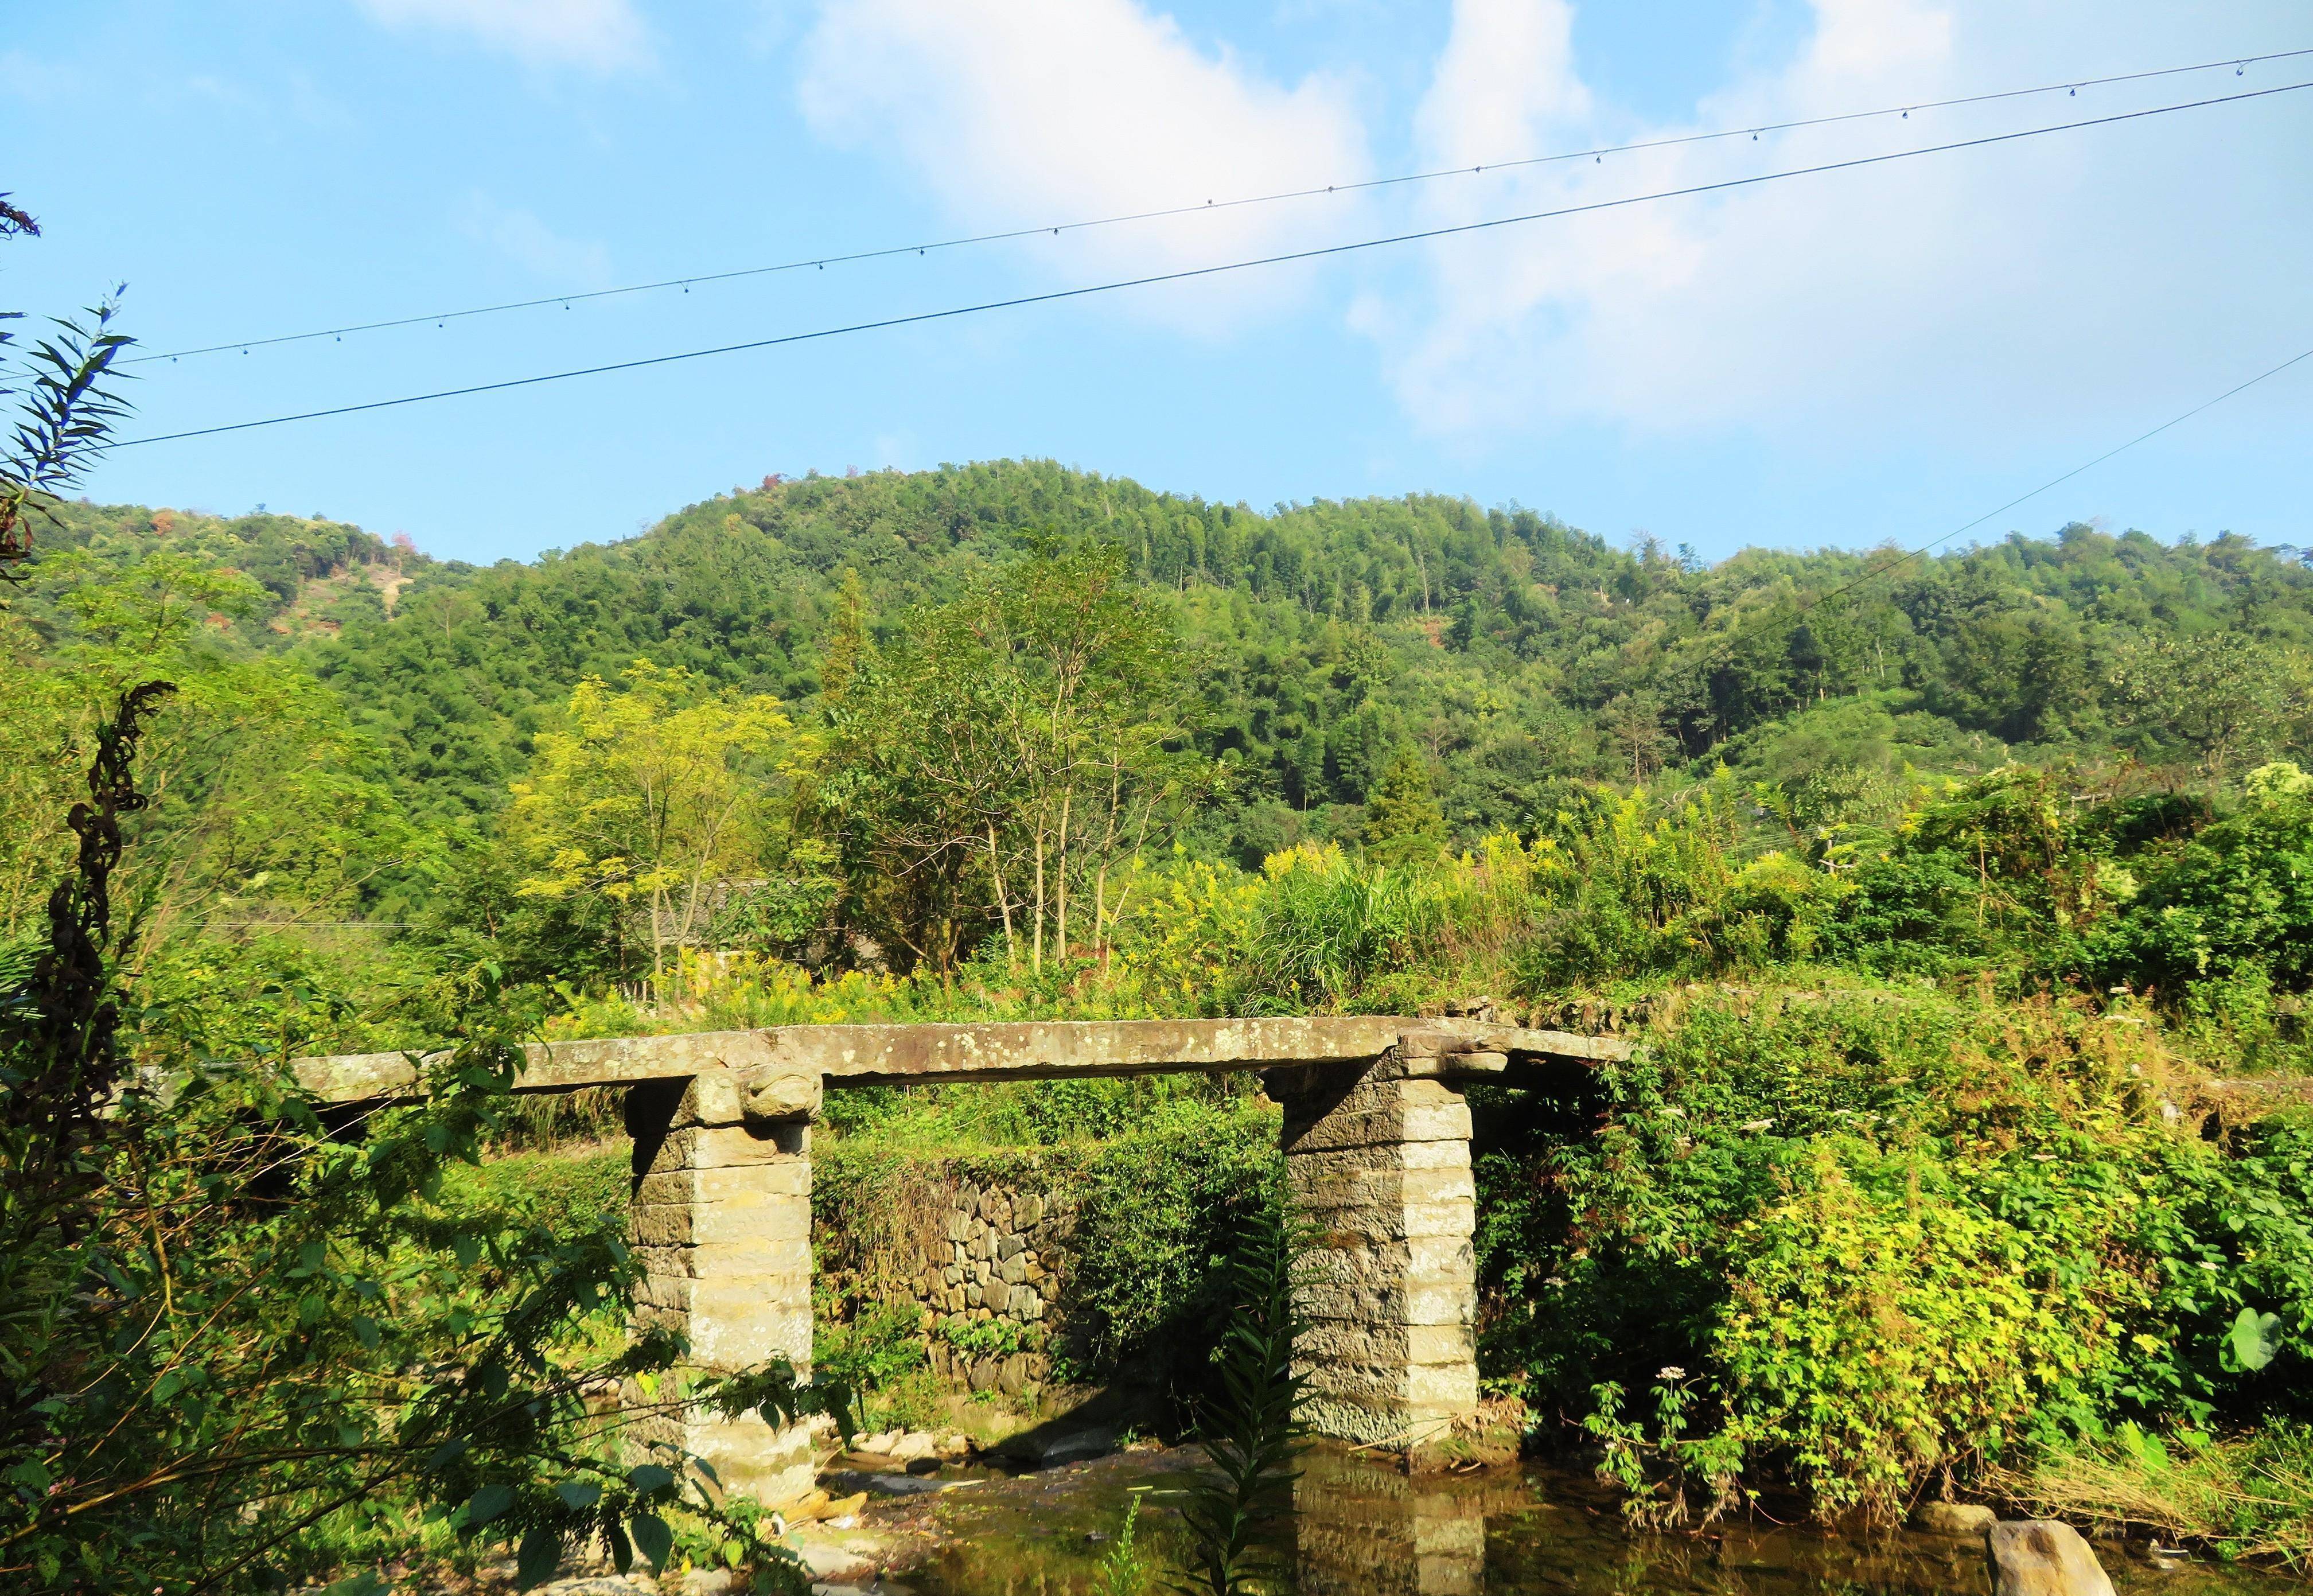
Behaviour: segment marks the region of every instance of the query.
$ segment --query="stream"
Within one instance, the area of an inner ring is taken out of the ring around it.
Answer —
[[[1634,1596],[1655,1592],[1713,1596],[1863,1596],[1871,1592],[1989,1594],[1981,1543],[1904,1531],[1864,1538],[1754,1520],[1716,1525],[1697,1534],[1636,1535],[1625,1532],[1612,1492],[1579,1473],[1532,1466],[1416,1479],[1359,1454],[1324,1449],[1307,1455],[1296,1493],[1295,1556],[1302,1596]],[[1100,1565],[1112,1556],[1129,1499],[1140,1496],[1138,1544],[1144,1556],[1160,1553],[1180,1531],[1166,1501],[1198,1455],[1153,1447],[1028,1475],[956,1479],[953,1488],[876,1504],[860,1521],[891,1552],[882,1591],[919,1596],[1105,1596]],[[2094,1542],[2120,1596],[2303,1596],[2306,1583],[2285,1573],[2199,1560],[2162,1571],[2117,1540]]]

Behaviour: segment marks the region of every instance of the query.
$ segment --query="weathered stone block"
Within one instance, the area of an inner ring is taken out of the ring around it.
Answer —
[[[1414,1204],[1456,1204],[1457,1212],[1472,1209],[1475,1196],[1473,1172],[1465,1166],[1395,1170],[1352,1168],[1298,1172],[1292,1185],[1297,1207],[1316,1218],[1319,1211],[1370,1212],[1376,1220]]]
[[[1452,1141],[1467,1142],[1472,1133],[1467,1106],[1457,1098],[1450,1102],[1407,1102],[1394,1108],[1326,1116],[1297,1128],[1289,1120],[1285,1129],[1287,1152],[1362,1146],[1380,1146],[1419,1142]],[[1444,1088],[1438,1082],[1408,1081],[1405,1087],[1428,1086]]]
[[[772,1123],[818,1119],[821,1112],[823,1080],[818,1072],[764,1065],[748,1072],[743,1077],[741,1107],[746,1121]]]
[[[1920,1504],[1912,1514],[1912,1528],[1928,1534],[1972,1539],[1984,1535],[1998,1522],[1997,1514],[1991,1507],[1977,1503],[1930,1500]]]
[[[741,1191],[713,1198],[703,1197],[690,1203],[637,1203],[630,1211],[629,1235],[638,1246],[748,1246],[769,1240],[808,1242],[809,1210],[807,1200],[757,1191]]]
[[[632,1195],[636,1204],[690,1204],[734,1199],[786,1199],[809,1204],[808,1163],[793,1158],[780,1160],[738,1167],[653,1168],[637,1185]]]
[[[812,1319],[805,1279],[806,1299],[800,1304],[743,1306],[737,1300],[726,1304],[693,1304],[688,1318],[692,1358],[708,1368],[738,1369],[761,1363],[783,1354],[802,1371],[807,1372],[810,1358]]]
[[[1330,1319],[1313,1322],[1297,1344],[1297,1354],[1309,1363],[1413,1365],[1437,1363],[1474,1363],[1474,1335],[1471,1324],[1417,1325]]]
[[[749,1495],[770,1507],[801,1499],[814,1488],[814,1458],[808,1429],[801,1425],[776,1431],[757,1415],[750,1415],[735,1420],[710,1417],[690,1422],[682,1444],[711,1465],[725,1491]]]
[[[652,1168],[658,1170],[690,1169],[785,1163],[802,1165],[806,1150],[796,1145],[803,1136],[800,1131],[770,1129],[761,1133],[743,1126],[693,1126],[671,1130],[656,1151]]]
[[[652,1276],[698,1279],[809,1273],[808,1240],[798,1236],[705,1246],[636,1246],[636,1251],[646,1271]]]

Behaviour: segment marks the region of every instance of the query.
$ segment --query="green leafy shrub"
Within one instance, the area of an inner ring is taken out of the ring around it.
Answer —
[[[1275,1110],[1242,1100],[1218,1107],[1175,1104],[1103,1146],[1088,1168],[1076,1231],[1076,1257],[1066,1307],[1082,1318],[1096,1367],[1136,1358],[1194,1384],[1226,1312],[1225,1265],[1236,1238],[1264,1199],[1280,1162]]]
[[[2251,967],[2265,969],[2282,990],[2302,991],[2313,979],[2313,781],[2293,765],[2278,763],[2252,774],[2241,810],[2201,830],[2147,875],[2127,914],[2093,944],[2092,953],[2108,976],[2180,994],[2191,983]]]
[[[2021,1459],[2132,1417],[2252,1415],[2298,1400],[2313,1298],[2306,1139],[2300,1129],[2269,1124],[2237,1157],[2175,1125],[2160,1112],[2170,1065],[2147,1027],[2045,999],[2002,1004],[1913,987],[1694,998],[1660,1006],[1640,1054],[1570,1098],[1526,1091],[1481,1100],[1481,1268],[1491,1299],[1481,1353],[1488,1376],[1572,1417],[1591,1410],[1593,1388],[1642,1389],[1666,1366],[1693,1371],[1686,1438],[1808,1486],[1819,1509],[1892,1514],[1924,1477]]]

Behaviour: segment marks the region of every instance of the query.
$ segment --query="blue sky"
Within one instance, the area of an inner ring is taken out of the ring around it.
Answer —
[[[1616,540],[1644,531],[1718,558],[1745,544],[1922,543],[2313,342],[2313,91],[1983,149],[1252,273],[469,399],[119,452],[93,475],[91,496],[236,512],[261,504],[408,533],[430,553],[482,560],[630,534],[673,507],[765,475],[1029,454],[1249,504],[1433,489],[1548,509]],[[0,40],[6,185],[47,230],[0,257],[0,304],[51,313],[126,278],[128,325],[154,350],[929,239],[2313,46],[2313,10],[2297,0],[2227,4],[1462,0],[1430,6],[1333,0],[1160,8],[1130,0],[90,0],[13,12]],[[2313,57],[2122,86],[1269,206],[138,367],[141,435],[795,331],[1693,183],[2313,78]],[[2313,544],[2313,360],[1974,533],[2050,530],[2070,519]]]

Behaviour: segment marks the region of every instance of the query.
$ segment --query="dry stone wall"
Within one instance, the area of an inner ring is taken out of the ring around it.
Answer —
[[[884,1177],[897,1187],[878,1193],[879,1207],[900,1217],[868,1238],[829,1238],[831,1283],[864,1301],[913,1299],[932,1372],[956,1389],[1032,1396],[1052,1378],[1056,1356],[1073,1345],[1063,1292],[1075,1260],[1070,1249],[1078,1203],[1066,1170],[1057,1168],[1002,1181],[929,1162],[901,1166]]]
[[[927,1317],[931,1367],[960,1388],[1023,1394],[1051,1379],[1054,1337],[1065,1328],[1054,1310],[1069,1265],[1069,1244],[1076,1201],[1068,1192],[968,1183],[946,1190],[939,1242],[926,1249],[915,1279],[916,1296]]]

